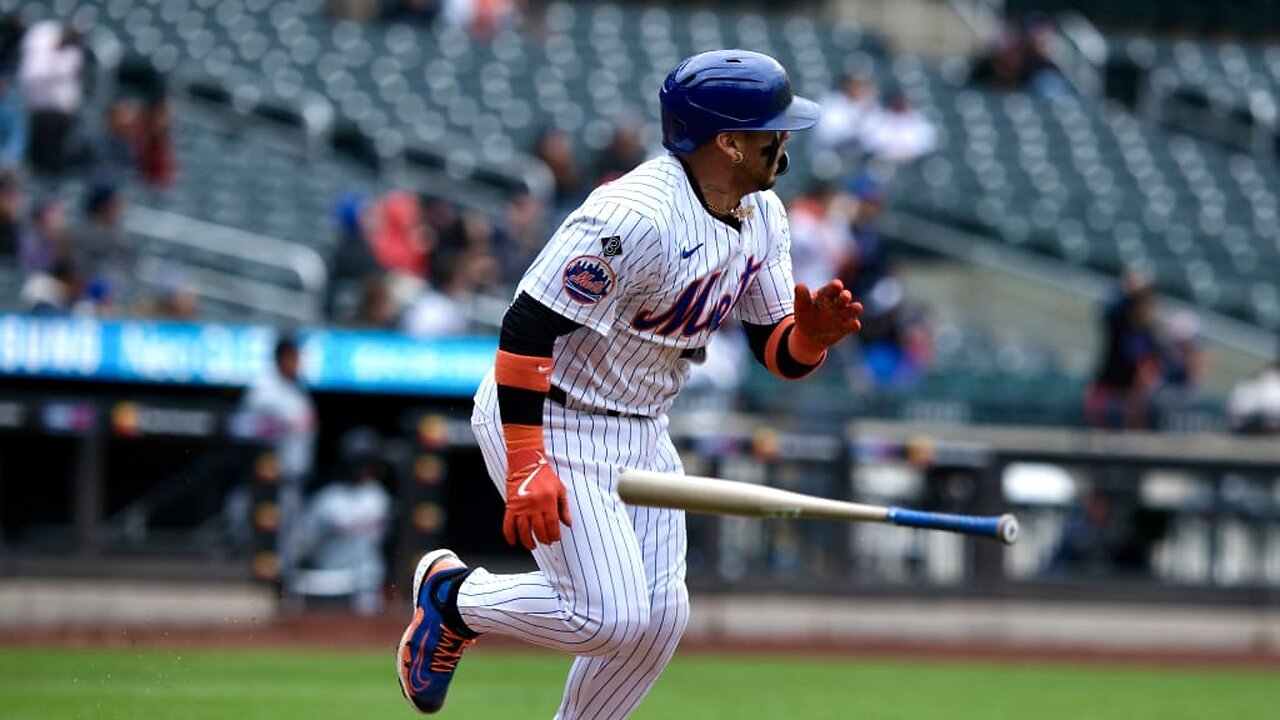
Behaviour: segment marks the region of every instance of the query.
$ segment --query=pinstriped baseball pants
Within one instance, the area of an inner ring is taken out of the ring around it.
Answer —
[[[540,571],[498,576],[478,567],[459,590],[458,606],[465,623],[476,632],[497,634],[577,655],[570,671],[557,720],[611,720],[628,717],[649,690],[673,654],[688,622],[689,604],[685,580],[687,543],[683,512],[626,506],[616,496],[617,474],[626,467],[681,473],[682,465],[666,431],[667,419],[621,418],[582,413],[548,402],[543,417],[548,458],[567,489],[573,525],[564,529],[562,542],[537,546],[533,553]],[[489,474],[504,495],[506,459],[492,378],[481,385],[472,422]]]

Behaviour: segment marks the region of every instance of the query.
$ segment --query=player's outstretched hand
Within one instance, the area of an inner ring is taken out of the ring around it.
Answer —
[[[861,329],[860,316],[863,310],[862,304],[853,300],[852,294],[843,285],[842,281],[837,279],[831,281],[815,292],[811,292],[802,282],[795,287],[794,313],[796,326],[793,332],[805,347],[819,353],[835,344],[848,335]]]
[[[508,454],[507,493],[503,529],[507,542],[513,545],[518,542],[533,551],[536,543],[550,544],[561,540],[560,522],[571,525],[567,496],[564,486],[540,449],[518,449]]]

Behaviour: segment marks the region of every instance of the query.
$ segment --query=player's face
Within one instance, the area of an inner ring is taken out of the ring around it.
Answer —
[[[767,190],[772,188],[776,182],[780,164],[786,151],[786,143],[792,133],[786,131],[748,131],[743,133],[743,152],[745,157],[742,166],[742,170],[756,190]]]

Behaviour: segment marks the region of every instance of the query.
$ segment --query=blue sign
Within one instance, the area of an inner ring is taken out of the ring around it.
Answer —
[[[125,320],[109,320],[0,314],[0,376],[31,376],[216,386],[245,386],[270,366],[277,331],[270,327]],[[332,329],[301,331],[304,382],[312,389],[442,396],[469,396],[493,363],[497,347],[496,337],[420,339],[393,332]]]

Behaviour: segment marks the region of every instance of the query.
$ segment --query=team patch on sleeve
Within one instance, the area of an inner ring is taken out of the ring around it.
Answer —
[[[563,274],[563,283],[565,291],[573,301],[584,304],[595,304],[607,297],[616,284],[614,273],[606,261],[599,257],[588,255],[582,255],[572,259],[566,264]]]

